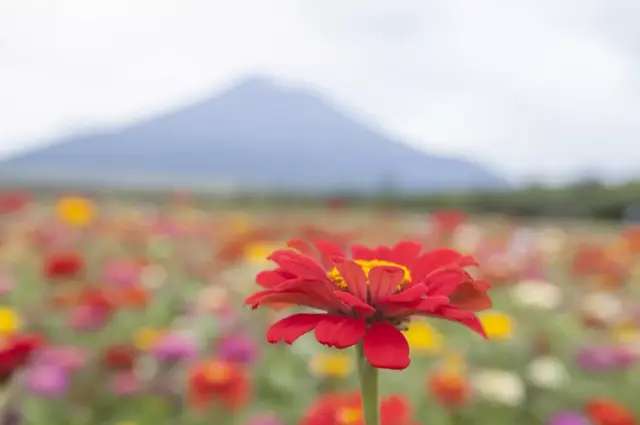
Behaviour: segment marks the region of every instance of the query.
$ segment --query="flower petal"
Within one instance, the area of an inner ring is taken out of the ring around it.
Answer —
[[[324,263],[327,267],[331,267],[334,263],[334,259],[345,258],[345,254],[341,248],[337,244],[327,241],[315,241],[314,244],[317,249],[320,253],[322,257]]]
[[[349,260],[344,260],[336,263],[336,267],[345,281],[349,292],[363,301],[367,301],[367,277],[361,266],[353,261]]]
[[[315,329],[317,325],[323,321],[328,316],[325,314],[312,314],[300,313],[285,318],[278,321],[271,325],[267,332],[266,337],[268,342],[274,344],[283,341],[288,344],[291,344],[301,336]]]
[[[466,281],[472,280],[471,276],[464,270],[460,268],[444,268],[436,271],[427,276],[424,280],[424,283],[427,287],[427,295],[441,295],[448,296],[452,294]]]
[[[363,341],[364,354],[372,366],[379,368],[399,370],[407,368],[410,363],[408,342],[400,331],[388,322],[374,322],[367,331]]]
[[[352,346],[359,342],[365,334],[366,330],[366,320],[342,316],[326,316],[326,318],[316,326],[315,333],[317,340],[321,343],[330,347],[335,347],[341,349]]]
[[[402,283],[404,279],[404,270],[398,267],[388,266],[375,266],[369,272],[369,290],[371,297],[371,301],[375,302],[380,299],[392,295]]]
[[[376,259],[373,250],[361,245],[353,245],[351,248],[352,258],[355,260],[371,260]]]
[[[492,308],[492,302],[487,293],[485,292],[489,286],[487,282],[479,280],[473,280],[463,283],[451,296],[451,305],[460,309],[475,312],[479,312]]]
[[[436,310],[432,315],[432,316],[458,323],[463,325],[487,339],[487,335],[479,318],[472,312],[462,310],[449,306],[443,306]]]
[[[400,241],[391,249],[390,260],[392,262],[403,265],[411,269],[414,265],[419,255],[421,250],[421,246],[419,243],[410,241]]]
[[[336,297],[341,300],[344,304],[354,311],[363,316],[367,317],[375,313],[376,309],[371,306],[360,299],[349,293],[339,290],[335,292]]]
[[[271,270],[263,271],[257,274],[256,279],[256,283],[261,286],[267,288],[272,288],[295,277],[296,276],[279,269]]]
[[[464,255],[452,249],[446,248],[441,248],[426,253],[418,258],[412,270],[412,281],[421,281],[427,277],[430,273],[440,268],[450,266],[461,267],[465,267],[478,264],[476,262],[472,257]]]
[[[311,257],[291,250],[276,250],[267,258],[270,260],[278,264],[280,268],[297,276],[297,277],[309,279],[317,279],[319,280],[326,277],[326,272],[320,263],[319,263]]]

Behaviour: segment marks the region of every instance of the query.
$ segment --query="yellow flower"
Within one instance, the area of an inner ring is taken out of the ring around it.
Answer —
[[[7,335],[12,333],[20,329],[23,322],[17,312],[13,309],[5,307],[0,307],[0,335]]]
[[[616,342],[623,344],[629,344],[635,342],[640,341],[640,327],[634,323],[630,322],[622,323],[613,326],[612,331],[613,337]]]
[[[89,224],[93,221],[95,214],[95,205],[88,199],[81,197],[64,197],[59,200],[57,204],[57,212],[60,219],[68,225],[77,226],[85,226]]]
[[[491,339],[507,339],[512,336],[514,324],[510,316],[506,314],[497,312],[492,312],[481,315],[480,318],[482,324],[487,335]]]
[[[135,347],[142,351],[147,351],[153,348],[160,338],[164,333],[164,331],[158,329],[150,328],[142,328],[136,331],[133,337],[133,342]]]
[[[353,370],[353,364],[351,356],[337,352],[329,354],[321,353],[316,354],[312,359],[309,366],[312,374],[319,377],[344,378]]]
[[[404,335],[408,342],[412,350],[423,353],[430,354],[437,354],[443,349],[444,343],[444,336],[429,324],[425,322],[412,322],[404,333]]]
[[[260,242],[248,244],[245,248],[244,253],[245,258],[248,262],[256,265],[260,265],[268,262],[267,258],[273,251],[282,248],[278,245],[271,244]]]

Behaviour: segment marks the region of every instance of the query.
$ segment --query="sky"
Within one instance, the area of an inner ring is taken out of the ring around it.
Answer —
[[[372,121],[403,141],[431,152],[442,152],[471,157],[517,180],[539,179],[549,182],[563,181],[591,172],[616,180],[640,173],[640,0],[204,0],[0,0],[0,158],[42,145],[63,136],[90,129],[124,125],[219,91],[247,76],[259,74],[314,87],[342,108],[352,110],[363,119]]]

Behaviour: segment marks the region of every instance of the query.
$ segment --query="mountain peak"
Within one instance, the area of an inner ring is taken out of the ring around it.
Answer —
[[[265,76],[253,76],[239,82],[217,95],[171,113],[106,134],[84,136],[60,141],[52,146],[13,159],[0,165],[5,175],[39,175],[41,170],[49,170],[72,180],[88,182],[88,174],[106,185],[115,177],[121,182],[127,180],[124,176],[135,174],[136,181],[144,180],[144,176],[161,176],[168,181],[226,180],[246,187],[295,190],[375,190],[381,183],[394,185],[400,190],[441,190],[479,188],[503,188],[505,181],[479,166],[460,159],[445,158],[424,154],[394,140],[336,108],[319,93]]]

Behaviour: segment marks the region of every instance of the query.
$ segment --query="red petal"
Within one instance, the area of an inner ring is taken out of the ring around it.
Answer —
[[[466,256],[452,249],[443,248],[428,252],[419,257],[412,271],[412,277],[413,281],[422,281],[429,274],[439,268],[448,266],[465,267],[477,264],[472,257]]]
[[[349,293],[341,291],[336,291],[335,293],[336,297],[342,301],[345,305],[359,314],[363,316],[367,317],[375,313],[376,309],[371,306],[360,299]]]
[[[276,308],[283,304],[292,304],[300,306],[305,306],[322,310],[329,310],[335,307],[334,303],[331,303],[326,300],[316,298],[308,294],[292,291],[291,292],[283,291],[265,290],[254,294],[248,297],[244,302],[245,305],[250,305],[254,309],[263,306]]]
[[[387,246],[377,246],[374,250],[374,258],[380,260],[387,261],[391,261],[391,248]]]
[[[386,322],[374,322],[367,331],[363,341],[364,354],[372,366],[379,368],[399,370],[407,368],[410,364],[409,351],[409,346],[403,334],[391,324]]]
[[[350,260],[345,260],[336,263],[336,267],[347,284],[347,288],[350,293],[364,301],[367,300],[367,277],[364,271],[360,265]]]
[[[319,323],[315,329],[315,334],[318,341],[323,344],[331,347],[335,347],[341,349],[352,346],[359,342],[366,332],[366,321],[363,319],[359,319],[341,316],[326,316],[325,320]]]
[[[287,317],[271,325],[267,332],[266,337],[268,342],[273,344],[283,340],[286,344],[291,344],[301,336],[311,331],[328,316],[325,314],[306,314],[302,313]]]
[[[381,405],[381,423],[384,424],[398,423],[405,424],[409,419],[411,415],[411,407],[408,401],[404,397],[396,396],[390,396],[382,400]]]
[[[292,239],[287,242],[287,246],[300,252],[310,257],[315,258],[316,254],[313,248],[305,241],[301,239]]]
[[[457,309],[453,307],[443,306],[433,313],[433,316],[436,317],[447,320],[462,324],[485,338],[488,338],[481,322],[474,313]]]
[[[375,259],[374,252],[370,249],[361,245],[353,245],[351,248],[352,258],[355,260],[371,260]]]
[[[378,304],[385,303],[407,303],[417,301],[425,295],[427,291],[427,287],[422,284],[417,284],[396,294],[383,298],[378,300]]]
[[[392,248],[390,256],[390,261],[399,264],[403,265],[411,269],[415,263],[419,255],[421,250],[421,246],[419,243],[410,241],[400,241]]]
[[[345,255],[342,249],[337,245],[331,242],[327,241],[315,241],[314,244],[320,253],[323,258],[325,264],[328,268],[334,264],[334,259],[339,258],[345,258]]]
[[[257,274],[256,278],[256,282],[261,286],[267,288],[271,288],[276,286],[281,283],[285,282],[290,279],[294,278],[296,277],[280,270],[266,270],[268,271],[263,271]]]
[[[454,293],[463,283],[472,279],[468,273],[462,269],[458,268],[447,268],[445,269],[441,269],[432,273],[425,278],[424,283],[427,288],[427,295],[441,295],[448,296]]]
[[[487,287],[483,281],[470,281],[462,284],[451,296],[451,305],[460,309],[475,312],[483,311],[492,308],[492,302],[487,293],[485,288]]]
[[[392,295],[403,281],[404,279],[404,272],[401,268],[389,266],[375,266],[369,272],[369,290],[372,302],[376,302],[380,299]]]
[[[299,277],[309,279],[317,279],[319,280],[326,277],[326,272],[322,266],[315,260],[311,257],[291,250],[277,250],[270,255],[268,259],[277,263],[283,270],[291,273]]]

